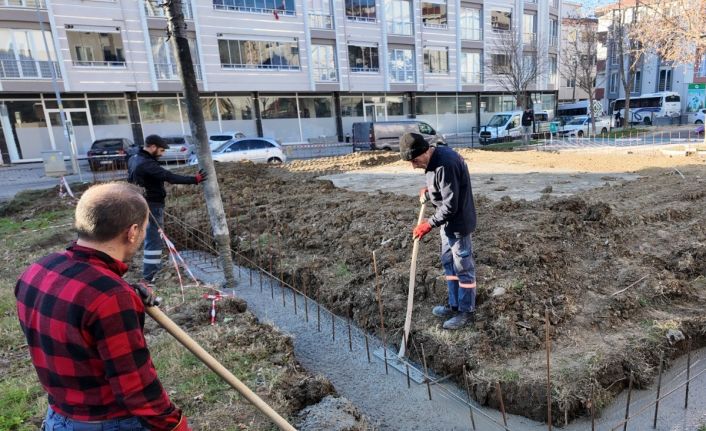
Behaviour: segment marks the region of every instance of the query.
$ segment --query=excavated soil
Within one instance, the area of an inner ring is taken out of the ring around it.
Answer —
[[[474,239],[478,283],[476,324],[473,328],[450,333],[441,329],[441,322],[429,313],[432,306],[446,301],[446,290],[438,257],[439,241],[433,233],[422,241],[417,268],[415,301],[410,357],[421,362],[419,346],[423,342],[430,368],[462,382],[462,366],[468,368],[475,400],[496,407],[495,381],[501,382],[506,410],[538,420],[546,420],[545,309],[551,322],[553,409],[555,422],[586,414],[590,398],[600,410],[626,385],[631,371],[639,387],[654,379],[660,349],[667,349],[671,359],[686,349],[681,334],[692,338],[696,347],[705,343],[706,268],[706,176],[700,159],[666,157],[650,152],[498,153],[460,151],[468,159],[473,181],[480,172],[499,179],[510,173],[520,188],[523,174],[546,172],[573,177],[597,173],[603,181],[569,196],[554,197],[549,186],[536,201],[506,197],[494,200],[476,191],[478,226]],[[398,344],[404,320],[412,243],[411,230],[420,207],[415,197],[385,192],[385,186],[371,187],[367,193],[336,188],[331,181],[318,179],[317,174],[363,169],[390,173],[412,171],[391,154],[361,153],[343,157],[294,163],[277,168],[243,164],[219,165],[219,180],[229,216],[234,248],[265,266],[269,258],[285,279],[339,314],[353,319],[362,327],[377,333],[380,327],[372,258],[376,255],[388,339]],[[189,224],[202,225],[206,219],[192,188],[181,187],[172,190],[171,210]],[[416,188],[423,186],[421,173]]]

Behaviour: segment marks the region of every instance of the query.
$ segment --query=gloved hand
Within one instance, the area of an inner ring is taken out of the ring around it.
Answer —
[[[138,294],[142,300],[144,305],[148,307],[155,306],[159,306],[162,300],[162,298],[155,295],[155,293],[147,282],[142,280],[137,283],[132,285],[132,286]]]
[[[424,221],[415,227],[413,231],[413,238],[417,239],[421,239],[432,230],[432,227],[428,221]]]
[[[428,188],[425,187],[421,189],[420,188],[419,199],[420,204],[424,204],[428,202],[430,199],[428,191]]]
[[[192,431],[192,430],[188,424],[187,418],[183,413],[178,424],[174,427],[172,431]]]
[[[199,184],[207,179],[207,172],[202,169],[200,169],[195,176],[196,180],[196,183]]]

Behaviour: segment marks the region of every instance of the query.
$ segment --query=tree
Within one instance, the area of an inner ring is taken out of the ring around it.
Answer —
[[[487,63],[488,76],[492,76],[496,83],[502,88],[515,96],[517,106],[523,109],[528,108],[528,91],[546,71],[548,62],[547,49],[547,44],[535,39],[526,44],[519,32],[509,31],[499,33],[491,51],[491,61]]]
[[[165,5],[168,19],[170,37],[175,45],[177,56],[177,61],[183,86],[190,127],[195,141],[200,168],[207,172],[208,176],[204,186],[204,195],[216,245],[226,281],[225,286],[231,288],[235,287],[229,232],[211,153],[197,84],[195,71],[187,36],[182,5],[182,0],[169,0]]]
[[[562,56],[565,60],[564,66],[559,71],[564,78],[575,81],[575,86],[587,93],[589,100],[591,122],[594,134],[596,133],[594,112],[595,88],[597,76],[597,52],[599,41],[599,36],[597,32],[597,19],[585,17],[573,17],[566,20],[564,25],[569,27],[569,37],[562,50]]]

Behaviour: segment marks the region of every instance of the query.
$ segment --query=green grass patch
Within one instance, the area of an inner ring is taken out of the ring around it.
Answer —
[[[9,379],[0,383],[0,429],[5,430],[23,430],[36,429],[36,426],[25,422],[34,416],[38,416],[43,403],[38,402],[43,392],[38,384],[32,384],[28,382],[20,382],[15,379]]]
[[[496,151],[500,152],[509,151],[513,151],[517,148],[523,147],[526,145],[521,141],[511,141],[507,142],[502,142],[490,144],[477,147],[480,149],[486,151]],[[538,141],[530,141],[530,144],[534,144]]]
[[[10,235],[19,233],[23,231],[46,228],[58,224],[64,224],[70,222],[74,212],[73,208],[69,209],[57,210],[40,213],[29,219],[23,220],[18,220],[8,217],[0,218],[0,235]]]

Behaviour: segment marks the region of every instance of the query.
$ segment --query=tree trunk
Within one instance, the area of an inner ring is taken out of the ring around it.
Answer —
[[[592,92],[589,92],[589,107],[588,107],[590,115],[591,122],[591,126],[593,130],[593,134],[595,135],[597,134],[595,122],[595,114],[593,108],[593,100],[594,100]]]
[[[207,173],[207,179],[203,184],[203,191],[216,245],[226,282],[224,288],[235,288],[229,231],[218,184],[216,173],[211,155],[205,123],[200,101],[195,72],[187,37],[182,6],[182,0],[169,0],[166,4],[170,35],[176,47],[178,65],[181,77],[192,136],[196,145],[199,167]]]

